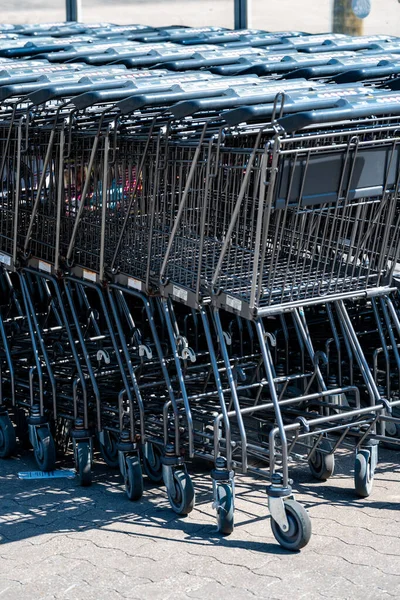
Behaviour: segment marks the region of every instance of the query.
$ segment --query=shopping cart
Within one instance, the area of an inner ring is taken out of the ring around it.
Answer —
[[[381,97],[339,101],[337,108],[299,113],[270,122],[227,129],[208,146],[201,137],[193,155],[186,184],[177,202],[160,273],[161,294],[193,306],[202,306],[210,300],[213,306],[217,337],[229,378],[236,409],[227,416],[239,420],[273,409],[273,416],[265,419],[270,426],[265,447],[246,442],[244,421],[238,447],[269,458],[272,484],[268,491],[274,533],[281,543],[292,547],[305,543],[310,531],[303,509],[290,501],[286,519],[283,499],[292,497],[288,474],[288,453],[300,442],[308,447],[309,461],[318,452],[318,460],[331,455],[320,442],[328,443],[331,431],[339,434],[339,441],[353,435],[357,441],[356,470],[361,481],[355,488],[361,489],[366,477],[372,480],[377,458],[376,424],[386,405],[368,368],[345,306],[346,298],[388,294],[398,254],[398,151],[396,95],[388,93]],[[305,308],[320,303],[336,313],[364,380],[368,393],[368,406],[361,406],[358,388],[328,388],[321,368],[327,357],[313,349],[313,341],[309,333]],[[261,385],[270,398],[265,405],[258,393],[249,407],[241,408],[240,396],[246,386],[240,385],[234,375],[237,364],[229,355],[228,338],[219,313],[227,311],[253,322],[264,374]],[[296,373],[286,370],[284,378],[279,377],[269,347],[277,342],[268,327],[268,317],[292,313],[299,343],[304,347],[312,368],[297,375],[304,389],[293,398],[286,399],[279,388],[283,382],[286,387]],[[355,397],[351,405],[332,408],[330,397],[351,394]],[[306,414],[294,419],[284,406],[306,407]],[[207,164],[214,177],[200,175]],[[205,191],[199,192],[199,181],[205,181]],[[246,462],[234,464],[246,470]],[[217,510],[229,513],[223,504]],[[340,131],[335,130],[335,122],[340,122]],[[293,519],[297,528],[293,539]],[[281,463],[277,471],[277,455]],[[372,124],[370,114],[376,115]]]
[[[306,461],[314,478],[325,480],[334,473],[334,454],[340,447],[355,449],[355,489],[361,497],[371,493],[379,441],[396,444],[400,331],[394,282],[399,250],[399,99],[387,80],[396,73],[396,41],[376,37],[362,40],[338,36],[302,36],[292,31],[272,35],[252,30],[235,33],[223,30],[100,26],[92,28],[55,25],[27,43],[34,30],[17,30],[21,38],[0,43],[0,54],[34,58],[0,74],[2,211],[0,221],[0,288],[1,456],[13,453],[17,438],[31,443],[40,469],[53,469],[57,451],[72,452],[81,485],[90,485],[94,449],[97,442],[107,465],[120,468],[128,497],[137,501],[143,494],[143,472],[155,483],[164,481],[172,509],[183,516],[193,510],[196,495],[186,464],[196,457],[210,461],[218,531],[228,535],[234,528],[235,471],[269,478],[268,497],[273,532],[280,545],[295,551],[307,544],[312,533],[309,515],[293,496],[289,470],[292,461]],[[355,65],[367,71],[384,67],[371,85],[337,84],[334,79]],[[389,74],[381,60],[392,60]]]

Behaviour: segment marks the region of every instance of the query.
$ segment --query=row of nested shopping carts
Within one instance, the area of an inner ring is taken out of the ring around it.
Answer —
[[[269,479],[267,494],[273,534],[282,547],[297,551],[309,542],[312,527],[307,510],[294,499],[288,466],[307,461],[312,477],[324,481],[333,474],[335,451],[355,451],[354,478],[356,496],[371,494],[380,442],[396,447],[400,438],[400,301],[396,287],[400,242],[400,39],[381,36],[354,38],[337,34],[309,35],[299,32],[230,31],[219,28],[150,27],[53,23],[33,26],[0,26],[0,194],[0,457],[14,455],[18,445],[32,447],[39,470],[52,471],[57,459],[73,454],[80,484],[90,485],[93,455],[97,448],[110,468],[120,468],[129,500],[141,499],[144,477],[165,485],[171,509],[183,516],[194,509],[195,491],[187,466],[196,456],[210,463],[218,530],[225,535],[234,531],[235,471]]]

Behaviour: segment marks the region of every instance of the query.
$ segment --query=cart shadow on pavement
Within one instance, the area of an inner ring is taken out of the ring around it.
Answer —
[[[77,532],[85,532],[95,529],[101,529],[137,538],[162,538],[184,543],[212,545],[216,544],[241,546],[266,552],[281,552],[277,544],[235,540],[221,537],[216,530],[214,512],[212,508],[212,490],[211,479],[208,473],[195,473],[193,477],[196,493],[196,508],[188,518],[179,517],[171,510],[164,486],[155,486],[146,482],[143,496],[139,502],[130,502],[126,497],[120,472],[112,470],[103,464],[95,463],[93,486],[84,488],[78,486],[77,480],[57,479],[19,480],[17,471],[36,470],[33,456],[29,452],[20,458],[0,462],[3,468],[0,472],[0,545],[24,540],[40,544],[45,542],[35,542],[36,537],[61,534],[67,535]],[[243,509],[238,511],[238,521],[254,520],[252,508],[264,508],[265,518],[267,502],[264,482],[252,482],[251,486],[242,483],[237,491],[237,498],[243,505]]]
[[[169,505],[165,488],[146,483],[143,498],[137,502],[129,502],[125,494],[120,474],[99,463],[95,465],[93,486],[86,488],[79,487],[76,480],[60,479],[36,480],[18,480],[18,470],[35,470],[33,455],[28,452],[20,458],[2,461],[0,475],[0,545],[23,541],[38,545],[46,543],[47,536],[67,535],[99,529],[110,533],[119,533],[135,539],[167,539],[173,542],[198,545],[233,547],[271,554],[287,554],[285,550],[271,540],[265,481],[239,477],[236,489],[236,531],[229,537],[223,537],[216,531],[215,516],[212,507],[212,488],[210,475],[197,470],[193,476],[196,493],[196,507],[189,517],[183,518],[173,513]],[[313,509],[322,503],[329,505],[362,507],[371,510],[382,508],[399,511],[400,503],[387,500],[361,499],[356,497],[352,484],[352,477],[346,457],[339,465],[338,474],[331,480],[324,483],[312,480],[307,468],[294,469],[295,491],[312,516]],[[379,467],[379,485],[384,488],[385,474],[399,469],[394,455]],[[46,539],[37,540],[38,536],[46,536]],[[249,526],[253,531],[248,533]]]
[[[335,476],[323,482],[313,479],[305,469],[299,471],[295,483],[295,490],[304,497],[304,504],[308,510],[323,503],[339,507],[343,506],[375,510],[383,509],[396,511],[400,511],[400,488],[394,502],[392,496],[386,494],[388,483],[395,484],[395,489],[398,484],[400,472],[400,465],[397,459],[398,455],[396,451],[380,448],[379,459],[375,474],[374,488],[370,497],[366,498],[361,498],[356,495],[354,484],[354,453],[346,454],[338,457],[335,463]]]

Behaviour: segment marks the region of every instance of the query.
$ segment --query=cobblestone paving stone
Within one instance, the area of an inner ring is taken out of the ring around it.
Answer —
[[[146,485],[143,500],[133,504],[126,499],[119,474],[96,463],[92,488],[80,488],[73,479],[22,481],[17,478],[18,470],[37,470],[31,453],[0,463],[0,600],[61,600],[166,599],[201,598],[239,600],[254,598],[283,599],[312,599],[317,598],[374,600],[400,596],[400,472],[397,453],[382,450],[373,493],[369,499],[357,499],[354,494],[352,476],[352,457],[339,456],[335,477],[324,483],[313,481],[307,469],[302,467],[293,469],[297,499],[304,503],[312,517],[313,535],[310,543],[301,553],[291,554],[277,545],[270,529],[264,481],[238,476],[236,495],[236,529],[229,538],[222,538],[216,533],[209,474],[195,471],[196,509],[186,518],[177,518],[169,508],[164,488]]]

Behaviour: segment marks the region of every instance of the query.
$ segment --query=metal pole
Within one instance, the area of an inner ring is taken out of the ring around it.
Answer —
[[[234,29],[245,29],[250,27],[251,4],[251,0],[234,0]]]
[[[66,0],[66,21],[70,22],[74,22],[81,21],[82,13],[82,0]]]

